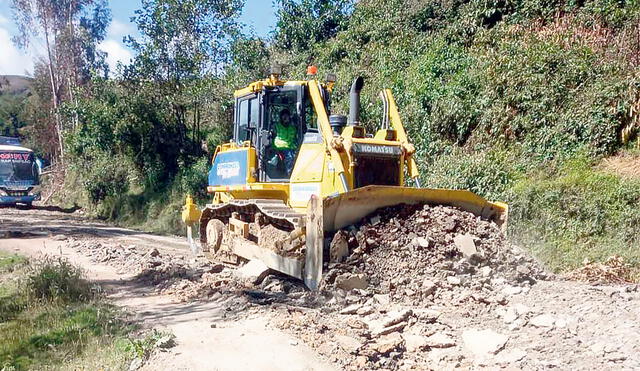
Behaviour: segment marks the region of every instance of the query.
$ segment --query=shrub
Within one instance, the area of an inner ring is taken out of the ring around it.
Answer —
[[[80,302],[90,300],[96,295],[90,283],[83,278],[83,271],[78,267],[72,264],[66,259],[61,257],[55,258],[47,256],[39,260],[34,261],[31,266],[28,274],[26,280],[27,291],[30,298],[34,300],[42,300],[68,302]]]
[[[623,256],[627,261],[635,266],[640,265],[640,253],[636,248],[640,243],[640,238],[637,231],[640,226],[640,181],[631,179],[623,179],[615,175],[603,173],[593,169],[591,161],[583,155],[575,159],[531,173],[527,178],[517,182],[509,191],[510,213],[510,235],[517,241],[531,249],[554,270],[560,271],[577,267],[586,258],[597,261],[603,261],[610,256],[615,254]]]

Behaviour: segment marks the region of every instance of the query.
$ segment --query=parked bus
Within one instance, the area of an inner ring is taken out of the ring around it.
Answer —
[[[40,196],[39,191],[39,181],[40,169],[35,155],[32,150],[16,145],[8,145],[0,144],[0,205],[13,205],[20,204],[31,206],[34,201],[39,200]]]

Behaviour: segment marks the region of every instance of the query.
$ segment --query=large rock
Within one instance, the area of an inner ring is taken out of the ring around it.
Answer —
[[[386,318],[383,322],[383,327],[388,327],[402,322],[408,319],[413,313],[414,312],[410,309],[405,309],[407,310],[402,310],[390,312],[388,313]]]
[[[543,314],[532,318],[529,322],[532,326],[540,328],[553,328],[555,323],[555,318],[549,315]]]
[[[421,335],[409,334],[403,334],[402,336],[405,342],[405,347],[407,351],[412,352],[416,352],[424,349],[428,346],[426,337]]]
[[[399,333],[395,332],[380,338],[372,345],[372,349],[376,352],[380,354],[385,355],[397,349],[403,343],[403,339]]]
[[[469,258],[477,254],[477,250],[474,239],[471,235],[467,234],[459,234],[454,237],[454,243],[459,251],[464,255],[462,256]]]
[[[455,339],[443,333],[435,333],[426,339],[428,346],[432,348],[448,348],[456,345]]]
[[[357,304],[352,304],[344,308],[340,311],[340,314],[348,315],[352,314],[356,314],[358,310],[362,308],[363,306],[363,304],[355,303]]]
[[[437,289],[438,288],[437,283],[429,279],[424,279],[422,285],[422,289],[423,295],[428,296],[434,293]]]
[[[374,301],[383,306],[386,306],[390,304],[390,295],[388,294],[374,294],[373,297]]]
[[[401,331],[406,326],[407,322],[406,322],[413,313],[411,310],[403,310],[390,312],[384,318],[375,320],[371,320],[368,322],[368,326],[373,336],[379,336],[389,334],[389,333]]]
[[[345,273],[336,277],[335,282],[336,287],[346,290],[359,289],[366,289],[368,285],[367,279],[364,274],[357,274]]]
[[[336,336],[335,337],[335,341],[346,351],[350,353],[354,353],[363,345],[360,341],[355,338],[348,336],[342,335],[338,335]]]
[[[527,352],[521,349],[517,348],[515,348],[515,349],[501,353],[499,357],[496,360],[497,363],[502,364],[508,364],[517,362],[521,360],[527,356]]]
[[[463,332],[462,337],[466,348],[475,355],[481,357],[493,354],[497,354],[505,345],[508,340],[508,336],[500,334],[488,329],[483,330],[471,329]]]
[[[346,232],[338,231],[334,236],[330,244],[330,249],[329,247],[330,255],[330,263],[339,263],[349,254],[348,243]]]
[[[519,318],[519,315],[515,307],[508,307],[505,312],[503,318],[504,322],[508,324],[509,324],[515,321]]]
[[[236,276],[240,279],[249,282],[253,284],[259,284],[266,278],[269,273],[269,268],[262,262],[258,260],[250,260],[249,262],[235,271]]]

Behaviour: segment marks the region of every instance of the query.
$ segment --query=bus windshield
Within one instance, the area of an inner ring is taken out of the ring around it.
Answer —
[[[38,174],[38,167],[35,161],[34,154],[29,152],[1,151],[0,154],[0,184],[36,185],[39,183]]]

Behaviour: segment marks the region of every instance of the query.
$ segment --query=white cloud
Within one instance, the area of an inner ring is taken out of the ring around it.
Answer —
[[[0,25],[10,24],[9,23],[9,19],[0,14]]]
[[[111,72],[115,72],[118,61],[124,64],[128,64],[133,57],[131,51],[126,48],[119,42],[112,39],[108,39],[99,44],[98,48],[103,51],[107,53],[106,60],[110,68]]]
[[[113,19],[108,28],[107,32],[108,38],[121,40],[124,36],[129,35],[134,33],[135,31],[134,27],[128,23],[124,23],[116,19]]]
[[[33,71],[33,62],[32,57],[28,55],[25,51],[18,49],[13,43],[9,32],[4,28],[0,27],[0,51],[0,74],[8,74],[23,75]],[[2,24],[2,20],[0,18],[0,24]]]

